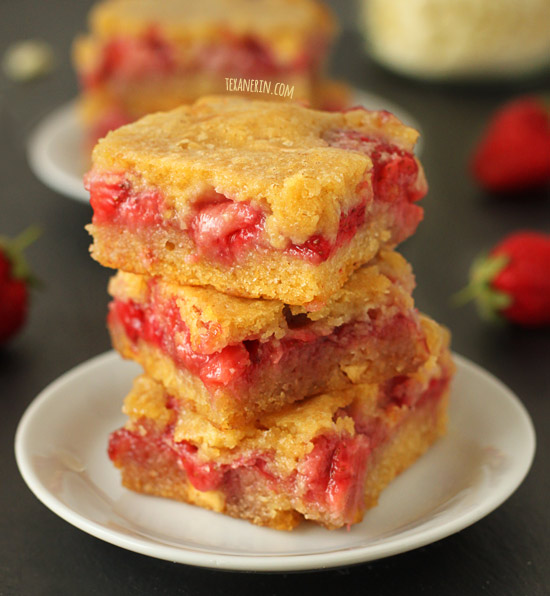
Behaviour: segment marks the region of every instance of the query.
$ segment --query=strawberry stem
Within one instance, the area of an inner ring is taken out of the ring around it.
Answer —
[[[30,269],[23,254],[24,249],[34,242],[41,235],[42,231],[40,227],[36,225],[32,225],[27,228],[15,238],[11,239],[0,236],[0,249],[8,258],[11,264],[11,270],[13,277],[25,280],[32,285],[38,281],[32,274]]]
[[[35,242],[42,234],[42,229],[37,225],[31,225],[22,232],[12,240],[10,242],[10,249],[14,251],[19,253]]]
[[[454,307],[460,307],[475,299],[479,294],[480,287],[476,284],[470,283],[468,285],[457,292],[451,296],[451,305]]]
[[[483,319],[491,321],[503,321],[500,312],[512,304],[512,298],[506,294],[493,288],[491,284],[495,277],[508,265],[509,259],[506,255],[492,256],[482,255],[475,260],[470,270],[470,283],[464,288],[451,297],[451,305],[456,306],[462,306],[473,299],[476,303],[477,309]]]

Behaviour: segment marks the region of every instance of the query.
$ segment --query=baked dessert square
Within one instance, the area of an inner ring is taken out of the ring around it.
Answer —
[[[81,88],[80,114],[92,140],[96,141],[112,129],[137,119],[148,113],[175,108],[183,103],[190,103],[204,95],[232,92],[251,95],[258,87],[238,89],[240,80],[261,82],[260,91],[267,93],[263,81],[272,84],[268,92],[273,99],[304,101],[321,105],[316,86],[321,79],[326,55],[336,31],[335,22],[328,10],[316,0],[131,0],[105,0],[95,5],[89,14],[89,33],[78,37],[73,46],[73,60]]]
[[[87,228],[93,237],[92,256],[103,265],[134,273],[159,276],[183,285],[211,285],[219,291],[244,297],[276,299],[291,305],[307,305],[310,310],[319,308],[339,289],[354,270],[374,257],[380,249],[393,247],[415,232],[424,211],[415,203],[428,190],[422,168],[413,152],[418,133],[386,111],[370,111],[360,108],[342,112],[317,111],[296,104],[256,101],[241,98],[209,97],[165,113],[152,114],[108,134],[93,150],[93,165],[85,180],[94,212],[91,226]]]
[[[447,347],[448,338],[445,331],[433,324],[429,341],[430,357],[416,373],[398,376],[379,384],[356,385],[348,390],[315,396],[262,418],[261,423],[245,429],[220,431],[205,418],[186,409],[180,400],[166,393],[161,385],[144,376],[138,378],[124,405],[124,412],[130,417],[126,426],[111,434],[108,451],[110,458],[121,471],[123,485],[135,491],[179,500],[277,529],[291,530],[304,518],[334,529],[362,521],[365,510],[376,505],[381,491],[398,474],[409,466],[445,431],[448,389],[453,367]]]
[[[161,279],[120,272],[110,281],[109,290],[113,297],[109,310],[108,325],[114,347],[125,357],[139,362],[148,375],[164,385],[171,394],[186,397],[191,407],[222,428],[243,426],[258,419],[261,414],[278,410],[285,405],[317,393],[345,388],[353,383],[378,382],[397,375],[415,371],[428,357],[426,323],[416,310],[411,296],[414,280],[411,268],[398,253],[382,251],[372,262],[353,273],[344,286],[330,298],[323,309],[310,313],[303,307],[286,305],[280,301],[242,298],[221,294],[211,288],[175,285]]]

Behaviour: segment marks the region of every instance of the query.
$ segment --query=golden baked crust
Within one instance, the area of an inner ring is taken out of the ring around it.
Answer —
[[[214,190],[235,201],[252,201],[266,211],[266,234],[273,247],[283,249],[291,242],[301,244],[316,233],[332,241],[336,238],[341,216],[357,203],[357,187],[363,181],[369,184],[372,197],[372,161],[365,153],[331,146],[322,138],[325,132],[335,130],[354,130],[392,144],[406,151],[413,151],[418,133],[387,112],[376,112],[357,109],[342,113],[331,113],[312,110],[296,104],[246,100],[242,98],[212,96],[166,113],[152,114],[110,133],[97,144],[93,152],[93,168],[95,172],[125,172],[134,189],[161,188],[167,209],[174,209],[182,221],[188,216],[193,200]],[[418,189],[426,186],[422,170],[419,164]]]
[[[167,40],[184,47],[198,42],[202,44],[212,43],[217,44],[228,34],[245,37],[252,36],[266,44],[279,60],[284,63],[291,61],[299,55],[310,38],[320,36],[329,37],[335,34],[335,22],[329,12],[321,3],[310,0],[163,0],[104,0],[92,8],[89,20],[91,30],[98,43],[113,37],[136,37],[147,33],[154,24]],[[81,50],[77,44],[75,59],[80,64],[86,61],[85,50]]]
[[[367,265],[354,272],[343,286],[332,295],[321,309],[309,313],[303,306],[288,306],[280,301],[242,298],[221,293],[210,287],[187,286],[175,284],[160,278],[154,280],[155,288],[165,300],[175,299],[181,317],[189,331],[191,345],[196,352],[213,353],[230,344],[234,344],[247,339],[257,339],[264,341],[271,337],[280,338],[289,332],[288,316],[304,315],[302,323],[309,322],[308,330],[322,333],[353,320],[363,320],[368,317],[368,311],[374,308],[383,309],[386,316],[410,312],[413,307],[411,293],[414,287],[414,278],[410,266],[402,256],[395,252],[383,250]],[[138,304],[148,300],[150,279],[140,275],[120,271],[109,281],[109,292],[113,297],[123,301],[131,300]]]

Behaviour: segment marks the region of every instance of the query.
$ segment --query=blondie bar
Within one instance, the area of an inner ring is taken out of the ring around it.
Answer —
[[[387,112],[354,109],[344,112],[321,112],[297,105],[223,97],[210,97],[166,113],[153,114],[109,134],[95,146],[92,168],[85,180],[94,212],[89,231],[93,237],[92,256],[103,265],[135,273],[163,277],[179,284],[211,285],[219,291],[246,297],[276,299],[292,305],[309,304],[310,311],[321,307],[358,267],[370,260],[381,248],[393,247],[414,232],[424,212],[416,203],[428,190],[422,168],[412,151],[418,134]]]
[[[235,427],[254,421],[260,415],[316,393],[345,388],[352,383],[377,382],[416,370],[427,359],[426,326],[432,324],[416,312],[411,295],[414,279],[410,267],[398,253],[382,251],[371,263],[355,272],[341,289],[332,296],[322,310],[310,312],[299,306],[289,306],[279,301],[240,298],[221,294],[211,288],[174,285],[161,279],[120,272],[111,280],[109,288],[113,298],[107,320],[114,346],[123,356],[140,362],[148,375],[160,382],[174,395],[185,395],[193,407],[220,427]]]

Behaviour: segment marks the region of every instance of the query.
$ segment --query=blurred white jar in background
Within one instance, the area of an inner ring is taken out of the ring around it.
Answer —
[[[550,0],[359,0],[362,6],[360,20],[370,54],[381,63],[401,73],[424,78],[442,79],[503,78],[528,75],[550,65]]]

